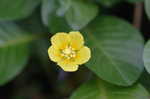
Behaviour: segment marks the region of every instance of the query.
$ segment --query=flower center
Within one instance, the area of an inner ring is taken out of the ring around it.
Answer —
[[[70,46],[69,46],[64,49],[62,51],[61,55],[65,58],[70,59],[75,57],[76,55],[76,53],[74,49]]]

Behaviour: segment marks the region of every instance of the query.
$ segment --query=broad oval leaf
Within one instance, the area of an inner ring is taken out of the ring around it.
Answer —
[[[145,0],[144,4],[145,2],[145,9],[148,16],[150,19],[150,0]]]
[[[126,86],[131,85],[138,79],[140,75],[143,70],[144,65],[143,67],[142,55],[144,46],[142,37],[141,36],[139,32],[129,24],[126,22],[122,20],[115,17],[102,16],[97,18],[85,29],[84,30],[84,36],[88,46],[91,48],[92,52],[92,56],[89,62],[86,64],[88,68],[98,75],[102,79],[114,84]]]
[[[19,28],[18,27],[17,25],[10,23],[6,22],[8,23],[0,23],[0,85],[2,85],[8,82],[13,79],[16,75],[20,73],[25,66],[27,62],[29,54],[28,46],[27,42],[28,42],[33,39],[33,36],[29,35],[28,35],[23,31]]]
[[[40,0],[0,0],[0,20],[12,20],[17,19],[24,18],[28,16],[32,13],[34,9],[40,2]]]
[[[145,45],[143,58],[145,67],[148,72],[150,73],[150,41],[147,41],[149,42]]]
[[[73,94],[70,99],[148,99],[150,98],[149,94],[143,86],[139,84],[136,84],[130,87],[120,87],[112,85],[101,80],[92,80],[90,81],[89,81],[78,88]]]

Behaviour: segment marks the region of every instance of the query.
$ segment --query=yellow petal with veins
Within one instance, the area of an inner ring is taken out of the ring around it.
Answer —
[[[78,65],[86,63],[90,58],[91,56],[91,52],[89,48],[88,47],[84,47],[80,49],[77,53],[76,60],[75,58],[75,63],[80,64]]]
[[[76,31],[72,31],[74,32],[65,33],[61,32],[62,33],[57,33],[53,36],[52,36],[51,40],[52,46],[48,49],[48,53],[51,60],[55,62],[65,71],[69,72],[73,72],[78,70],[79,65],[86,63],[90,58],[91,56],[91,52],[89,48],[85,46],[84,45],[84,39],[81,33]]]
[[[72,47],[76,50],[78,50],[83,46],[84,42],[84,41],[83,37],[80,32],[76,31],[72,32],[69,32],[70,42],[71,47]]]
[[[59,50],[55,48],[53,47],[55,46],[50,46],[48,50],[48,54],[50,59],[55,62],[57,62],[61,60],[61,55],[60,57],[61,54]]]
[[[62,33],[64,32],[60,33],[62,32],[58,33],[55,34],[57,35],[52,36],[51,41],[51,42],[54,47],[59,49],[63,49],[69,44],[70,40],[69,35],[66,33]]]

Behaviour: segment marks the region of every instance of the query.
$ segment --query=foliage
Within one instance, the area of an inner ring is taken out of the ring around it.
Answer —
[[[139,32],[126,22],[125,21],[115,17],[107,16],[101,16],[96,19],[89,25],[85,31],[85,38],[87,41],[87,45],[89,45],[91,49],[92,47],[93,54],[92,58],[87,64],[88,68],[95,72],[96,74],[107,81],[108,81],[114,84],[127,86],[132,84],[136,81],[143,70],[142,54],[143,50],[143,40]],[[126,27],[126,30],[124,30],[124,27]],[[129,55],[134,54],[131,56]]]
[[[94,79],[92,80],[87,82],[79,88],[77,90],[72,96],[71,99],[142,99],[140,98],[144,99],[148,99],[149,97],[149,93],[147,93],[147,91],[139,84],[135,84],[134,86],[125,88],[126,87],[122,88],[114,85],[112,85],[99,79]],[[95,90],[96,89],[98,90]]]
[[[149,99],[149,91],[145,89],[150,89],[150,86],[146,85],[149,80],[144,79],[144,77],[149,79],[150,67],[150,40],[144,46],[144,43],[148,37],[145,37],[143,32],[140,31],[132,25],[130,21],[127,21],[128,17],[133,17],[132,15],[127,17],[127,18],[114,14],[113,10],[120,5],[127,4],[134,6],[137,3],[144,3],[145,11],[148,17],[150,18],[150,0],[81,0],[0,0],[0,69],[0,86],[7,86],[7,84],[14,82],[17,78],[22,77],[23,71],[27,73],[27,78],[31,76],[27,71],[26,68],[29,68],[30,71],[37,71],[43,77],[44,73],[46,75],[47,79],[51,79],[47,82],[52,86],[56,86],[53,91],[57,97],[57,91],[65,96],[66,94],[73,99],[143,99]],[[65,75],[73,75],[66,73],[62,72],[58,66],[48,59],[48,55],[47,51],[50,44],[49,40],[51,36],[58,32],[68,32],[73,31],[80,31],[84,36],[86,45],[91,48],[92,56],[89,62],[85,64],[80,68],[79,72],[75,73],[76,77],[73,76],[71,79],[67,80]],[[80,82],[81,86],[79,85],[72,85],[73,82]],[[34,85],[37,87],[32,89],[33,90],[40,89],[38,85]],[[64,91],[67,86],[69,91],[69,92]],[[59,78],[65,80],[60,83]],[[22,97],[17,94],[15,98]],[[55,99],[56,97],[51,96],[50,98]],[[128,15],[128,11],[124,13]],[[141,76],[143,72],[145,76]],[[23,79],[27,79],[23,75]],[[75,89],[76,87],[80,87],[76,90]],[[88,79],[88,82],[84,81]],[[120,11],[123,9],[119,9]]]
[[[145,9],[148,16],[150,19],[150,7],[149,4],[150,6],[150,1],[149,0],[145,0]]]

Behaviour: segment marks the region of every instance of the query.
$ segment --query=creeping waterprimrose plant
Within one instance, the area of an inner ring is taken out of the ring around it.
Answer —
[[[150,0],[0,0],[0,99],[150,99],[150,24]]]

